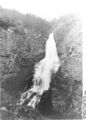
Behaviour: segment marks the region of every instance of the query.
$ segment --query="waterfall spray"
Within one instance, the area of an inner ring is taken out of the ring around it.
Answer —
[[[57,50],[56,43],[54,39],[53,33],[52,32],[49,36],[48,40],[46,42],[45,51],[45,55],[44,59],[43,59],[37,63],[35,65],[34,69],[33,84],[31,88],[31,89],[28,90],[21,95],[21,97],[19,105],[20,105],[24,104],[27,99],[28,101],[28,102],[27,106],[31,106],[31,107],[35,108],[35,107],[40,101],[42,94],[49,89],[50,85],[51,79],[52,74],[57,72],[60,66],[60,61]]]

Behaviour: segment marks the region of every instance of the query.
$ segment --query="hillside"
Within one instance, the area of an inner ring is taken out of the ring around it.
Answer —
[[[77,118],[81,118],[81,111],[82,89],[82,32],[80,20],[75,16],[71,15],[65,16],[60,17],[59,20],[55,20],[55,22],[49,22],[33,15],[29,15],[29,14],[24,15],[16,11],[8,10],[0,8],[0,70],[1,96],[0,100],[1,104],[0,107],[6,107],[8,113],[5,114],[12,114],[8,119],[12,120],[19,119],[17,120],[23,119],[24,120],[33,118],[34,119],[44,119],[43,116],[54,119],[55,118],[61,119],[66,118],[70,119],[72,118],[76,119]],[[23,105],[20,111],[19,111],[16,105],[16,104],[20,97],[21,93],[25,91],[31,87],[34,70],[34,65],[44,57],[45,51],[45,44],[50,32],[50,31],[55,28],[56,30],[54,34],[59,55],[61,62],[61,66],[58,72],[54,75],[52,77],[51,85],[49,91],[43,94],[41,101],[38,106],[37,110],[33,110],[24,106],[23,108]],[[3,118],[3,120],[7,119]],[[4,117],[5,115],[1,116]]]

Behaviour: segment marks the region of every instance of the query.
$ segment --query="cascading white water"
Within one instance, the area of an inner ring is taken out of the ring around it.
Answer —
[[[27,99],[28,101],[28,102],[27,106],[31,106],[31,107],[35,108],[35,107],[40,101],[40,99],[43,93],[44,92],[48,90],[50,86],[51,78],[52,74],[57,72],[60,66],[60,61],[57,50],[56,43],[54,39],[53,33],[52,32],[49,36],[48,40],[46,42],[45,51],[45,55],[44,59],[43,59],[37,63],[36,62],[34,70],[35,72],[33,78],[33,86],[31,87],[32,88],[22,94],[21,97],[19,105],[22,105]]]

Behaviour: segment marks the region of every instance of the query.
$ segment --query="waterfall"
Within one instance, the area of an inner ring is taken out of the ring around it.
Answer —
[[[40,101],[42,94],[49,89],[50,85],[51,79],[52,74],[57,72],[60,66],[60,61],[57,50],[56,43],[52,32],[49,36],[48,40],[46,41],[45,52],[45,57],[37,63],[35,64],[34,69],[33,81],[33,85],[32,85],[31,89],[28,90],[24,92],[21,96],[20,102],[19,105],[22,105],[27,99],[28,101],[28,102],[27,106],[31,106],[31,107],[35,108],[36,106]]]

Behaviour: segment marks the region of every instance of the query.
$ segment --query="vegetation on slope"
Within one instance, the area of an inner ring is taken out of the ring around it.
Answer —
[[[38,119],[42,119],[40,116],[40,112],[44,115],[49,115],[53,113],[55,117],[55,113],[56,114],[56,118],[81,118],[81,114],[82,82],[82,49],[82,34],[81,25],[78,19],[74,16],[64,16],[59,18],[61,19],[51,22],[51,23],[33,15],[29,15],[29,14],[24,15],[16,11],[8,10],[0,8],[0,80],[1,86],[0,90],[1,92],[1,96],[0,100],[1,104],[0,107],[6,106],[7,110],[17,115],[18,118],[25,120],[28,118]],[[38,107],[38,110],[33,110],[24,106],[19,110],[16,105],[16,102],[19,100],[21,93],[25,91],[31,87],[34,70],[34,66],[36,62],[37,62],[43,58],[45,53],[45,43],[48,38],[49,34],[52,29],[53,28],[57,29],[56,30],[54,35],[56,42],[61,62],[61,66],[59,70],[56,74],[52,76],[52,80],[51,84],[50,89],[49,91],[43,94],[41,101]]]

